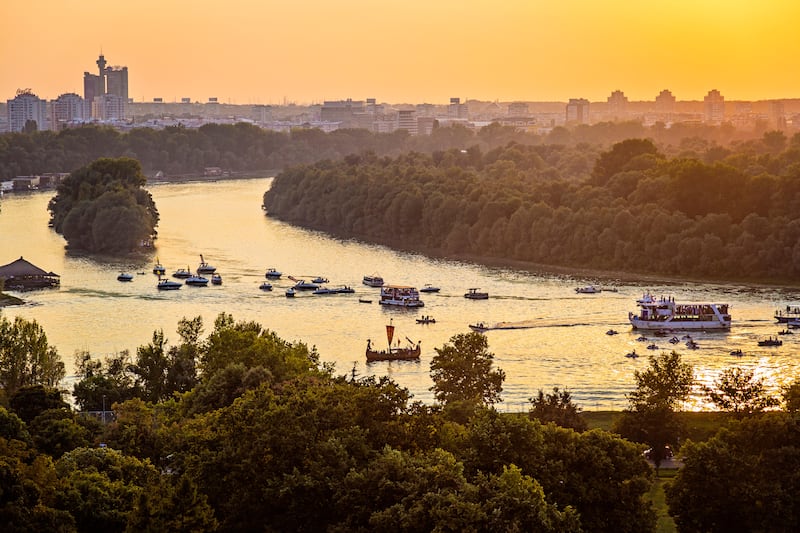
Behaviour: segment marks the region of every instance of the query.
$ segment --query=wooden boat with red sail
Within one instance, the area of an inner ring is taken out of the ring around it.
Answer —
[[[401,360],[418,360],[421,352],[420,341],[415,343],[406,337],[409,346],[403,347],[399,346],[399,338],[396,346],[392,347],[395,329],[390,319],[390,324],[386,326],[388,350],[374,350],[370,339],[367,340],[366,356],[367,362],[378,361]]]

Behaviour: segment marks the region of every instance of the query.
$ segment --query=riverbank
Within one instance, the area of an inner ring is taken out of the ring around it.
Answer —
[[[25,303],[24,300],[21,299],[2,292],[0,292],[0,308],[10,306],[21,305]]]

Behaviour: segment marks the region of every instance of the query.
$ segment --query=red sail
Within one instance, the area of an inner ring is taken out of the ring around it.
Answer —
[[[386,326],[387,337],[390,348],[391,347],[394,331],[394,326],[390,324]]]

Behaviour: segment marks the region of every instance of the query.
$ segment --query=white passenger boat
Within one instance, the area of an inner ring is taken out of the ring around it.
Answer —
[[[363,276],[363,284],[368,286],[375,287],[381,287],[384,285],[384,281],[382,277],[376,274],[369,276]]]
[[[385,305],[412,308],[425,306],[423,302],[419,299],[419,292],[415,287],[394,285],[388,285],[381,288],[381,292],[379,304]]]
[[[731,318],[728,304],[712,303],[693,303],[679,304],[671,297],[663,297],[656,299],[649,293],[637,300],[637,304],[640,308],[638,312],[629,312],[629,320],[634,329],[657,330],[729,330],[731,326]]]

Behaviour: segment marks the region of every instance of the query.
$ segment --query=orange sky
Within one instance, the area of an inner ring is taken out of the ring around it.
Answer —
[[[336,0],[136,0],[0,0],[0,100],[12,99],[17,88],[30,88],[42,98],[52,99],[65,92],[83,93],[83,71],[97,72],[95,62],[101,48],[109,64],[128,66],[130,95],[136,102],[161,97],[170,102],[186,96],[201,102],[214,95],[222,102],[278,104],[285,100],[304,103],[373,97],[383,102],[446,103],[451,95],[464,99],[549,101],[580,97],[601,101],[618,88],[632,100],[653,100],[660,90],[669,88],[679,100],[698,100],[715,87],[730,101],[800,97],[800,71],[794,63],[800,55],[800,0]]]

